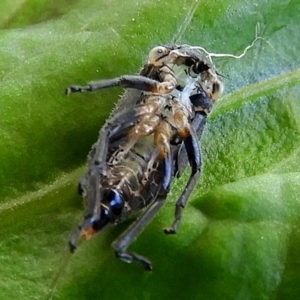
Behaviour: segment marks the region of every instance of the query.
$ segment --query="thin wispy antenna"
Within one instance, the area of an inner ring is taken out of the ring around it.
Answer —
[[[190,48],[199,50],[206,54],[206,56],[210,61],[213,64],[212,57],[219,57],[232,58],[239,59],[245,56],[248,51],[249,50],[253,47],[258,40],[263,40],[267,42],[268,44],[270,43],[263,38],[259,36],[260,25],[261,24],[257,23],[255,31],[255,38],[250,45],[248,45],[240,55],[227,54],[221,53],[211,53],[207,51],[204,47],[196,46],[195,47],[193,46]]]

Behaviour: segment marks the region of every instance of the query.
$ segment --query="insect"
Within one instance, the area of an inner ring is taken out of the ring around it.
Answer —
[[[137,261],[144,265],[146,269],[151,270],[153,265],[147,258],[135,253],[126,251],[130,244],[153,218],[165,202],[172,182],[175,176],[179,177],[186,166],[186,157],[191,167],[191,174],[186,186],[176,204],[175,219],[170,228],[164,229],[165,233],[176,233],[181,220],[182,212],[200,176],[201,170],[201,154],[198,142],[197,132],[201,133],[207,116],[213,106],[213,100],[217,99],[222,92],[223,86],[215,69],[211,62],[200,52],[188,45],[181,46],[162,46],[156,47],[150,51],[148,62],[143,68],[139,75],[127,75],[117,78],[93,82],[87,86],[71,86],[65,90],[67,94],[78,92],[89,92],[116,86],[120,86],[127,89],[121,99],[113,113],[100,132],[98,140],[91,150],[88,160],[88,170],[80,182],[78,190],[85,200],[85,212],[84,221],[73,234],[69,242],[71,251],[75,251],[77,240],[81,237],[89,238],[109,224],[118,223],[125,219],[133,212],[146,208],[139,219],[130,226],[112,245],[115,251],[116,256],[127,262]]]

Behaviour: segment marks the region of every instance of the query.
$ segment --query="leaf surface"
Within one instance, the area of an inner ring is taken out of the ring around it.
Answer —
[[[250,1],[151,1],[147,0],[131,1],[21,1],[17,2],[5,0],[0,3],[0,74],[1,78],[0,155],[0,191],[1,299],[276,299],[297,299],[300,295],[299,265],[300,233],[300,111],[299,26],[300,5],[297,0],[283,1],[274,0],[258,3]],[[82,217],[82,203],[76,192],[76,183],[84,171],[82,165],[91,146],[97,138],[98,132],[117,100],[121,90],[108,90],[96,94],[64,96],[64,89],[71,84],[84,84],[92,80],[136,73],[146,59],[148,51],[155,45],[171,43],[201,45],[211,52],[239,54],[254,40],[256,25],[262,38],[241,59],[221,58],[214,61],[224,80],[227,95],[215,106],[200,142],[204,160],[203,175],[185,211],[179,233],[175,236],[165,236],[161,229],[172,223],[176,198],[185,185],[188,174],[174,183],[169,201],[157,217],[133,245],[131,249],[150,258],[154,266],[153,273],[145,273],[138,264],[128,265],[114,258],[110,244],[129,225],[130,221],[109,229],[90,241],[82,243],[74,255],[68,254],[67,239]]]

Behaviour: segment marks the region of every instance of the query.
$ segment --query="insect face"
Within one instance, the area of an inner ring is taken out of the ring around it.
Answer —
[[[163,46],[159,46],[154,48],[149,52],[148,60],[148,64],[155,66],[162,66],[167,59],[168,59],[168,55],[170,54],[170,49],[167,48]]]

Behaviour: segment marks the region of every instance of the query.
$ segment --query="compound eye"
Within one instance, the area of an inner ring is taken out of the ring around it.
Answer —
[[[149,54],[148,63],[153,64],[157,64],[158,61],[163,58],[167,55],[169,54],[169,50],[166,48],[162,46],[159,46],[152,49]]]

